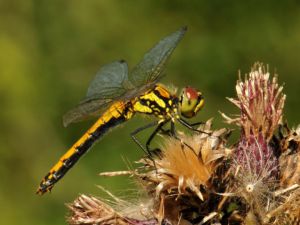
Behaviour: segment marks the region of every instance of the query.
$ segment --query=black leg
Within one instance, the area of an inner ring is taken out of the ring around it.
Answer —
[[[155,169],[157,172],[155,160],[152,157],[152,151],[158,155],[160,154],[155,152],[157,152],[161,150],[159,149],[150,150],[150,148],[149,147],[151,142],[155,136],[169,120],[165,120],[167,121],[158,122],[156,121],[139,128],[132,132],[131,135],[132,138],[135,142],[146,154],[153,163],[153,165]],[[135,135],[142,131],[156,125],[158,125],[154,131],[152,133],[148,139],[146,143],[146,147],[144,147]]]
[[[181,124],[191,130],[199,133],[203,133],[209,135],[210,135],[212,134],[204,131],[202,131],[197,129],[192,126],[198,125],[196,124],[198,123],[190,124],[186,121],[181,118],[180,118],[178,119],[177,119]]]
[[[150,147],[151,142],[157,133],[162,130],[162,128],[165,124],[169,122],[169,120],[165,120],[165,121],[158,122],[156,121],[148,124],[144,126],[137,129],[131,133],[131,136],[135,143],[150,157],[152,157],[152,152],[156,152],[154,151],[159,149],[155,149],[151,150]],[[146,143],[146,146],[145,146],[140,142],[136,136],[138,133],[153,126],[157,126],[153,132],[151,134]]]
[[[194,122],[196,123],[191,123],[190,126],[194,127],[195,126],[203,124],[206,124],[203,122]],[[185,120],[185,122],[186,122],[186,121]]]
[[[175,134],[175,126],[174,122],[171,122],[171,128],[166,130],[162,128],[160,130],[164,135],[175,136],[176,132]],[[189,126],[191,126],[187,128],[191,129],[190,127],[192,127],[202,124],[204,124],[204,122],[198,122],[190,124],[186,121],[182,119],[180,119],[184,122],[189,125]],[[194,127],[193,130],[200,132],[201,132],[200,130],[196,130]]]
[[[171,122],[171,126],[170,130],[167,131],[171,134],[169,135],[173,137],[177,140],[180,141],[181,145],[183,151],[185,146],[191,150],[195,155],[197,155],[193,148],[182,140],[182,139],[177,136],[175,126],[175,124],[172,120]]]
[[[134,131],[131,134],[131,136],[134,141],[144,152],[146,154],[151,158],[152,158],[152,152],[155,152],[156,149],[151,150],[150,147],[151,142],[158,132],[162,132],[162,133],[173,137],[178,140],[182,142],[184,148],[185,145],[187,147],[195,153],[193,148],[186,143],[184,142],[177,136],[174,122],[172,120],[170,125],[170,129],[166,130],[163,129],[163,126],[171,120],[165,120],[167,121],[158,122],[156,121],[148,124],[144,126],[138,128]],[[148,139],[145,146],[140,142],[136,136],[136,135],[142,131],[152,127],[157,126]],[[202,131],[198,130],[192,126],[195,126],[200,124],[203,122],[199,122],[191,124],[179,117],[178,121],[183,125],[189,129],[197,132],[204,133],[209,135],[209,133]]]
[[[151,152],[146,148],[145,147],[138,139],[135,135],[144,130],[152,127],[158,125],[158,122],[156,121],[151,123],[150,123],[144,126],[138,128],[130,134],[135,143],[150,157],[151,157]],[[153,140],[153,137],[152,138]]]
[[[147,152],[151,153],[149,154],[151,155],[152,150],[150,150],[150,146],[149,148],[151,142],[157,133],[162,130],[162,127],[168,122],[170,121],[168,120],[164,121],[163,121],[159,123],[158,124],[158,125],[154,131],[152,133],[148,139],[146,143],[146,148]],[[157,150],[156,148],[155,150]]]
[[[170,126],[170,132],[172,136],[176,137],[176,133],[174,121],[171,121],[171,126],[170,124],[171,128]]]
[[[164,135],[173,136],[175,137],[176,136],[175,125],[173,121],[171,121],[170,124],[170,128],[168,129],[163,129],[163,127],[160,128],[160,132]]]

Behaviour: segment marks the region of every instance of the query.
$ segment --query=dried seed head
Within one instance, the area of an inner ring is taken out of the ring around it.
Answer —
[[[137,178],[138,182],[152,200],[152,205],[148,205],[149,208],[159,223],[170,224],[189,224],[196,219],[203,222],[204,221],[212,220],[217,221],[220,217],[219,213],[215,211],[218,207],[216,201],[221,201],[221,196],[215,193],[225,189],[221,175],[227,172],[228,166],[224,166],[226,163],[226,158],[232,153],[231,149],[225,147],[227,139],[230,133],[228,130],[224,129],[213,131],[211,127],[212,120],[210,120],[198,128],[200,132],[193,132],[193,135],[189,134],[184,134],[178,131],[177,138],[164,137],[165,142],[157,157],[151,158],[144,158],[137,162],[143,165],[137,169],[130,171],[108,172],[100,174],[106,176],[132,175]],[[121,215],[132,215],[122,210],[118,210]],[[140,223],[143,220],[139,219]]]
[[[174,138],[170,138],[166,139],[164,146],[162,150],[161,156],[152,160],[146,159],[141,161],[147,169],[144,174],[140,174],[149,193],[155,193],[157,218],[161,218],[169,220],[174,224],[180,223],[188,218],[189,222],[193,218],[199,216],[200,211],[202,217],[211,213],[204,203],[201,209],[200,204],[208,200],[210,194],[213,189],[213,185],[211,181],[217,169],[223,163],[222,159],[231,151],[225,147],[226,139],[229,132],[225,129],[214,131],[210,130],[211,125],[211,121],[209,121],[198,129],[206,133],[195,133],[191,136],[186,134],[179,134],[178,139]],[[200,210],[195,212],[195,209]]]
[[[150,159],[146,162],[151,165],[152,169],[146,174],[155,184],[157,196],[158,196],[163,192],[170,193],[175,191],[178,195],[188,193],[191,191],[198,195],[201,200],[204,200],[201,192],[200,191],[200,185],[207,186],[210,179],[217,166],[217,159],[224,157],[226,153],[226,149],[223,142],[220,137],[226,133],[226,129],[221,129],[223,130],[215,131],[210,135],[203,133],[191,136],[183,134],[179,135],[179,140],[174,138],[167,139],[162,151],[162,157],[155,159],[155,166]],[[206,127],[210,127],[211,120],[206,125]],[[205,132],[211,132],[206,129]]]
[[[227,98],[240,109],[241,115],[234,118],[230,118],[223,114],[224,117],[228,123],[233,123],[241,127],[244,134],[247,137],[252,134],[257,136],[260,132],[267,141],[268,141],[272,138],[274,131],[278,126],[282,119],[282,113],[286,96],[282,92],[283,87],[278,85],[276,74],[271,80],[268,70],[265,69],[264,65],[260,63],[255,63],[249,75],[249,77],[245,76],[245,80],[243,81],[239,79],[236,86],[237,99]]]

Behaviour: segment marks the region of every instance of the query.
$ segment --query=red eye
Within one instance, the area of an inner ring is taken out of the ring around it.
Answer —
[[[199,94],[197,90],[191,87],[186,87],[185,90],[187,98],[191,100],[194,99],[198,99]]]

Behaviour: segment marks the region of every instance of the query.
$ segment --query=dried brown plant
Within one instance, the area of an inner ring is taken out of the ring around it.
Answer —
[[[129,224],[124,217],[123,217],[118,213],[110,206],[96,198],[91,196],[81,195],[71,204],[68,204],[68,207],[72,213],[71,214],[68,219],[69,223],[73,225],[78,224],[116,224],[125,225]]]
[[[157,206],[158,218],[162,221],[166,219],[172,222],[172,224],[181,222],[189,218],[188,220],[197,218],[197,216],[205,211],[203,202],[208,202],[212,195],[216,195],[213,191],[217,192],[220,190],[214,190],[213,182],[218,168],[223,166],[223,158],[227,157],[231,150],[225,147],[226,139],[228,132],[226,129],[211,131],[211,119],[206,124],[199,129],[206,132],[192,135],[182,134],[178,136],[179,140],[174,138],[168,138],[163,149],[162,155],[154,161],[147,159],[141,161],[148,170],[144,173],[139,174],[139,177],[146,181],[144,185],[146,186],[149,193],[155,193],[154,197],[158,203]],[[191,208],[196,208],[196,211]]]

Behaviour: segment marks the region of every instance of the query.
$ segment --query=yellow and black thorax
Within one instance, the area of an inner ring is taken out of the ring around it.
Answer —
[[[174,116],[177,112],[177,107],[178,99],[176,95],[171,93],[170,91],[163,86],[159,84],[156,84],[152,89],[146,92],[140,96],[131,101],[132,103],[132,111],[135,112],[146,114],[154,115],[159,118],[162,119],[169,119]]]

